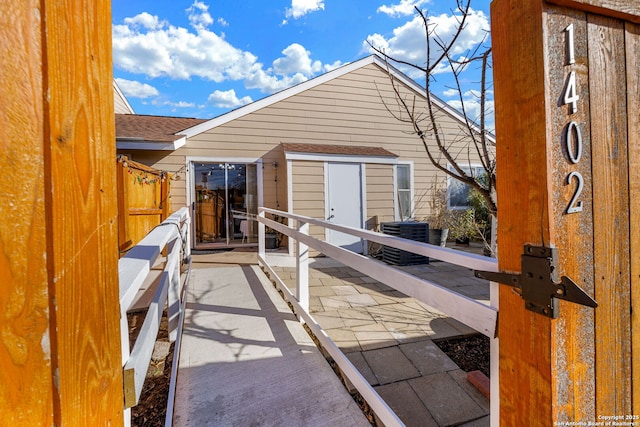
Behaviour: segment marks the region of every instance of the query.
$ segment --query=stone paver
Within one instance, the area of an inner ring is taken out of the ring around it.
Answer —
[[[314,316],[349,359],[407,426],[430,426],[465,425],[476,427],[489,425],[489,402],[466,378],[466,374],[431,340],[474,334],[474,330],[437,310],[352,269],[331,265],[332,260],[321,259],[318,266],[310,269],[310,290],[312,297],[316,291],[324,304]],[[405,271],[447,287],[466,296],[482,301],[490,299],[488,282],[473,277],[472,272],[468,269],[433,260],[430,264],[405,267]],[[292,272],[292,282],[295,287],[295,272]],[[347,381],[348,389],[353,386]]]
[[[471,421],[486,415],[484,411],[457,383],[454,379],[445,372],[438,373],[409,380],[409,383],[420,399],[433,417],[440,426],[456,425],[465,422]]]
[[[421,375],[426,375],[441,372],[446,372],[458,369],[458,367],[440,348],[431,341],[427,340],[401,345],[398,347],[402,352],[411,362],[417,369]]]
[[[379,394],[402,421],[408,426],[438,427],[438,423],[434,419],[410,385],[405,381],[380,386],[374,388]]]
[[[372,350],[386,347],[397,343],[389,331],[385,327],[383,324],[376,323],[367,325],[352,327],[351,329],[354,333],[357,340],[363,350]]]
[[[368,351],[364,351],[362,355],[378,380],[379,385],[383,385],[413,378],[419,377],[420,373],[411,362],[397,346],[393,346],[380,349]]]

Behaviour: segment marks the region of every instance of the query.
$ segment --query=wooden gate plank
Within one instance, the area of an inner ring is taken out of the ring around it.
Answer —
[[[630,292],[628,160],[625,51],[624,42],[624,23],[614,19],[590,14],[588,18],[589,62],[590,71],[589,88],[591,100],[591,130],[593,142],[593,175],[595,298],[599,304],[595,320],[596,358],[596,412],[600,415],[631,415],[631,369]]]
[[[584,11],[558,7],[547,7],[545,11],[545,29],[548,95],[546,120],[548,133],[550,171],[548,182],[550,189],[550,242],[558,248],[558,275],[567,275],[593,297],[594,292],[593,275],[593,228],[592,205],[591,138],[589,121],[587,20]],[[595,374],[594,363],[595,343],[593,337],[594,313],[593,309],[560,300],[561,316],[552,323],[551,352],[553,379],[553,403],[554,421],[592,421],[596,419],[595,408],[591,401],[595,391]],[[579,127],[582,138],[582,157],[578,163],[568,161],[567,141],[575,148],[576,140],[567,140],[567,130],[571,121]],[[571,172],[579,172],[585,181],[581,195],[582,211],[575,214],[565,213],[575,191],[575,181],[567,182],[567,178]],[[570,106],[558,101],[563,99],[567,80],[571,72],[575,73],[576,90],[580,96],[575,113]],[[567,35],[566,28],[573,25],[573,40],[575,63],[570,64],[567,57]]]
[[[492,37],[494,58],[494,71],[498,176],[497,185],[499,209],[498,231],[499,251],[499,269],[506,271],[520,271],[520,258],[525,243],[539,244],[549,241],[548,197],[546,184],[547,168],[544,56],[542,33],[542,1],[494,0],[491,5]],[[500,286],[499,356],[500,376],[500,423],[506,426],[526,424],[532,426],[548,426],[553,424],[550,357],[551,351],[551,319],[524,310],[524,302],[510,287]]]
[[[628,125],[628,153],[629,157],[630,245],[631,272],[630,276],[631,294],[631,307],[636,309],[632,314],[631,324],[632,338],[632,372],[636,374],[632,384],[632,414],[640,414],[640,381],[638,373],[640,373],[640,308],[640,256],[640,206],[640,113],[640,44],[640,25],[627,24],[625,36],[626,48],[627,93]]]
[[[621,0],[546,0],[552,3],[606,16],[613,17],[633,22],[640,23],[640,5],[637,1]]]
[[[50,360],[52,356],[49,340],[49,309],[46,258],[46,237],[44,190],[43,112],[42,27],[39,0],[0,2],[0,44],[4,52],[0,65],[0,157],[0,168],[3,172],[0,188],[2,217],[0,228],[0,410],[3,424],[19,426],[53,426],[53,399],[51,387],[53,380]]]
[[[122,364],[120,346],[120,320],[117,266],[117,223],[115,125],[111,47],[111,12],[109,0],[46,0],[41,3],[46,14],[42,22],[46,36],[45,85],[46,105],[44,142],[47,162],[47,206],[49,287],[51,302],[56,314],[50,330],[55,331],[57,353],[52,362],[57,373],[56,392],[59,396],[59,409],[56,414],[55,425],[122,425],[123,419]]]
[[[559,253],[559,274],[569,276],[599,302],[596,310],[560,302],[560,317],[554,321],[524,312],[523,301],[504,285],[500,290],[500,387],[501,425],[550,425],[554,422],[597,421],[599,416],[632,415],[640,407],[632,372],[640,372],[640,362],[631,347],[640,348],[640,337],[631,335],[632,321],[638,325],[637,315],[631,318],[631,303],[640,304],[640,226],[629,222],[640,214],[640,123],[639,32],[636,26],[626,23],[615,18],[588,14],[586,4],[603,9],[616,4],[611,1],[550,1],[556,4],[571,4],[572,8],[551,5],[544,0],[493,0],[492,10],[498,175],[500,218],[498,222],[499,262],[501,270],[518,272],[523,243],[557,246]],[[582,158],[578,161],[568,148],[567,129],[572,121],[582,134]],[[585,182],[580,197],[582,204],[575,214],[566,212],[577,186],[566,179],[578,172]],[[569,31],[575,50],[575,61],[568,61]],[[620,17],[620,10],[609,14]]]

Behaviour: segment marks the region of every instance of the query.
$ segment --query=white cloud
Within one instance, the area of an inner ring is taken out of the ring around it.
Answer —
[[[309,13],[314,12],[320,10],[324,10],[324,0],[292,0],[292,4],[291,8],[287,8],[285,14],[286,18],[292,18],[297,19]]]
[[[454,89],[448,89],[443,92],[443,96],[448,97],[453,97],[458,95],[458,91]]]
[[[183,101],[175,102],[164,100],[153,100],[152,99],[151,104],[155,106],[168,106],[176,108],[191,108],[195,107],[195,103]]]
[[[153,16],[146,12],[144,12],[132,18],[125,18],[124,23],[133,27],[141,27],[147,29],[155,29],[160,27],[164,25],[164,22],[161,22],[157,16]]]
[[[470,90],[463,93],[464,113],[474,122],[479,124],[480,120],[481,105],[480,104],[480,93],[475,90]],[[486,119],[485,127],[492,132],[495,126],[494,121],[494,99],[488,98],[485,103],[485,112]],[[455,99],[446,101],[448,104],[462,112],[462,104],[459,98],[458,92],[454,90]],[[491,91],[487,92],[488,97],[492,95]]]
[[[312,61],[310,57],[310,52],[299,44],[293,43],[283,50],[282,53],[286,56],[276,59],[273,63],[273,69],[276,74],[281,75],[286,75],[294,73],[300,73],[306,76],[311,76],[321,71],[323,67],[321,61]]]
[[[127,97],[136,98],[146,98],[159,95],[158,90],[154,87],[148,84],[121,78],[116,78],[115,80],[122,91]]]
[[[429,2],[429,0],[401,0],[399,4],[387,5],[383,5],[378,8],[377,12],[386,14],[392,17],[398,17],[412,15],[415,11],[415,7],[419,8],[423,5]]]
[[[393,30],[393,35],[387,38],[379,34],[373,34],[368,36],[363,46],[365,50],[372,52],[375,51],[368,44],[380,49],[390,56],[405,61],[422,66],[427,63],[425,39],[425,29],[421,18],[418,16]],[[489,21],[486,15],[481,11],[471,10],[462,32],[458,38],[452,52],[454,57],[464,55],[464,53],[476,46],[484,40],[490,28]],[[445,43],[452,39],[459,25],[460,16],[455,14],[442,14],[435,16],[429,16],[428,20],[430,29],[435,29],[438,35]],[[423,77],[419,72],[413,71],[405,67],[400,67],[413,78]],[[439,51],[439,48],[434,43],[431,49],[433,61]],[[447,72],[449,68],[444,64],[437,69],[435,73]]]
[[[208,12],[209,6],[202,2],[196,0],[190,7],[185,10],[188,12],[188,17],[190,22],[193,27],[197,29],[202,28],[206,28],[214,22],[212,17]]]
[[[248,96],[238,98],[234,89],[231,89],[227,91],[221,91],[217,90],[210,94],[208,98],[208,102],[216,107],[221,108],[233,108],[245,105],[254,101]]]
[[[248,89],[258,89],[265,93],[273,93],[309,79],[320,72],[335,68],[341,63],[325,64],[311,58],[311,54],[302,45],[295,43],[290,45],[282,51],[283,56],[273,61],[270,67],[260,62],[254,54],[235,47],[224,38],[224,34],[217,34],[208,27],[214,22],[208,11],[208,6],[200,1],[196,1],[186,10],[191,24],[191,28],[178,27],[147,13],[143,13],[131,18],[126,18],[123,24],[113,26],[113,56],[114,64],[117,68],[133,73],[142,74],[150,78],[165,77],[182,80],[198,77],[219,83],[225,81],[243,81]],[[323,1],[303,2],[309,8],[324,8]]]

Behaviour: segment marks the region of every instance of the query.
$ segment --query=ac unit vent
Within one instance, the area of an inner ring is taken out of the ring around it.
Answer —
[[[425,243],[429,243],[429,228],[428,223],[418,222],[389,222],[387,223],[381,223],[381,231],[385,234]],[[382,259],[387,263],[395,265],[406,265],[425,264],[429,263],[429,258],[392,247],[386,246],[382,246]]]

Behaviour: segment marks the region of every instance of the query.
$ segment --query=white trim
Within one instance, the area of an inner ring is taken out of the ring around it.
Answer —
[[[223,163],[262,163],[262,157],[216,157],[194,156],[187,156],[186,158],[187,162],[191,162],[216,163],[216,162]]]
[[[393,175],[394,185],[394,198],[395,220],[399,221],[403,220],[400,214],[400,208],[399,204],[398,195],[399,189],[398,184],[397,165],[409,165],[410,205],[410,218],[415,218],[415,207],[414,196],[415,192],[414,171],[414,162],[411,160],[399,160],[397,164],[393,169],[394,177]]]
[[[360,193],[361,205],[361,219],[360,228],[365,228],[367,221],[367,204],[366,169],[366,163],[360,163],[360,172],[361,176],[360,183],[361,189]],[[362,250],[362,254],[367,257],[368,254],[368,244],[366,240],[361,240]]]
[[[397,176],[398,178],[397,165],[394,165],[392,169],[393,191],[393,195],[394,217],[394,221],[401,221],[400,210],[399,201],[397,195],[398,193]]]
[[[186,145],[186,137],[182,137],[172,142],[157,142],[151,141],[143,142],[139,142],[120,140],[116,140],[116,148],[120,150],[141,150],[164,151],[174,151]]]
[[[134,110],[121,90],[118,85],[115,78],[113,80],[113,85],[114,89],[122,100],[127,108],[130,112],[130,114],[135,114]]]
[[[308,161],[329,162],[360,163],[392,164],[396,164],[398,161],[397,157],[387,156],[352,155],[336,154],[314,153],[304,153],[286,152],[284,157],[288,160],[299,160]]]
[[[328,192],[329,184],[329,163],[326,159],[323,163],[323,173],[324,185],[323,189],[324,195],[324,200],[325,204],[324,209],[323,220],[328,220],[329,204],[329,190]],[[329,237],[328,235],[329,231],[326,227],[324,230],[324,240],[329,242]]]
[[[195,211],[193,205],[194,201],[195,179],[195,167],[190,167],[194,163],[229,163],[256,164],[257,172],[256,178],[257,182],[257,191],[258,207],[263,206],[264,197],[263,178],[262,166],[263,166],[262,158],[222,157],[186,156],[185,162],[188,173],[186,173],[186,197],[187,205],[191,217],[194,217]],[[191,248],[195,247],[196,241],[196,221],[191,221]]]
[[[292,160],[286,159],[287,192],[287,211],[293,215],[293,167]],[[293,238],[288,235],[288,251],[290,256],[294,256]],[[288,219],[289,225],[291,227],[293,226],[292,221],[294,220]]]
[[[348,64],[284,90],[197,125],[179,132],[189,138],[254,112],[312,88],[371,64],[375,64],[414,91],[419,96],[426,99],[426,89],[380,57],[376,55],[372,55]],[[466,123],[466,119],[462,113],[431,93],[431,99],[434,105],[446,112],[462,123]],[[487,134],[488,139],[495,144],[495,136]],[[475,130],[480,131],[475,126]]]

